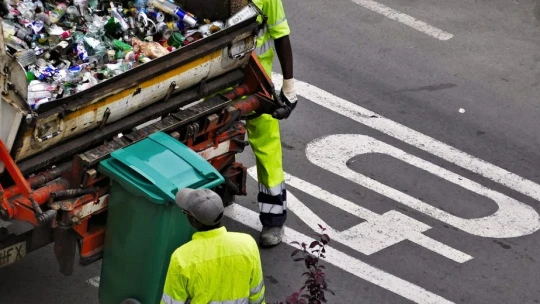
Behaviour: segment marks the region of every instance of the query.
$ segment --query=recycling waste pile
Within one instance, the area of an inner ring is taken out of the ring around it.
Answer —
[[[8,53],[14,56],[27,72],[28,88],[28,97],[27,101],[32,109],[36,109],[42,104],[83,91],[101,82],[209,36],[234,24],[234,16],[227,20],[200,20],[173,2],[166,0],[135,0],[135,2],[114,2],[95,0],[67,0],[63,2],[43,2],[39,0],[4,0],[1,10],[3,34]]]

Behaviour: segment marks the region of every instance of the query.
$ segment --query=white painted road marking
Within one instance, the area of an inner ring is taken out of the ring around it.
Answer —
[[[407,127],[332,94],[307,83],[296,80],[295,84],[298,95],[303,97],[314,103],[381,132],[434,155],[470,171],[478,174],[539,201],[540,201],[540,185],[464,152],[428,136]],[[278,89],[282,82],[282,76],[273,72],[273,80]]]
[[[484,237],[501,238],[517,237],[530,234],[540,229],[540,216],[533,208],[501,193],[487,188],[473,181],[371,137],[357,134],[342,134],[328,136],[315,140],[307,145],[306,152],[307,157],[312,163],[333,173],[340,176],[425,214],[471,234]],[[356,156],[368,153],[379,153],[388,155],[423,170],[470,191],[488,198],[495,202],[499,208],[495,213],[482,218],[466,219],[453,215],[407,194],[390,187],[351,169],[347,165],[347,161]]]
[[[100,281],[100,277],[98,276],[93,278],[92,278],[86,281],[86,283],[87,283],[93,286],[94,287],[99,288]]]
[[[450,304],[454,303],[440,296],[430,292],[425,289],[411,283],[352,257],[328,245],[325,261],[359,278],[381,287],[412,301],[416,303],[429,304]],[[259,214],[244,207],[237,204],[234,204],[225,209],[225,216],[230,218],[258,231],[262,230],[259,218]],[[285,234],[282,242],[292,245],[293,241],[311,243],[314,239],[285,226]],[[100,276],[85,281],[93,287],[99,288],[100,280]]]
[[[319,223],[327,228],[327,232],[332,239],[366,255],[370,255],[403,241],[408,240],[459,263],[463,263],[472,259],[473,257],[426,236],[421,233],[428,230],[432,227],[393,210],[380,215],[324,190],[317,186],[286,173],[285,178],[287,184],[329,204],[341,209],[366,221],[344,231],[338,231],[334,229],[311,210],[303,203],[289,190],[287,194],[287,201],[288,209],[298,216],[308,226],[317,232]],[[256,167],[251,167],[248,171],[251,177],[257,180]]]
[[[357,277],[379,286],[412,301],[416,303],[437,304],[454,303],[446,299],[427,290],[370,265],[348,255],[329,246],[327,252],[325,261]],[[259,214],[235,203],[226,209],[225,214],[228,217],[258,231],[263,230],[259,220]],[[314,239],[285,226],[285,235],[282,241],[292,246],[293,241],[311,243]]]
[[[451,39],[453,36],[453,34],[444,31],[428,24],[413,17],[406,14],[400,12],[387,6],[372,0],[350,0],[350,1],[370,10],[377,13],[381,14],[390,19],[397,21],[414,29],[437,39],[444,41]]]

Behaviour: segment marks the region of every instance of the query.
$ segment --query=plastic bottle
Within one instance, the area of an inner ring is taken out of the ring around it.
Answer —
[[[115,48],[120,50],[124,52],[128,52],[133,50],[133,47],[126,43],[116,39],[113,40],[113,45]]]
[[[88,0],[88,7],[92,9],[92,10],[96,10],[98,8],[99,4],[99,0]]]
[[[35,3],[36,12],[44,12],[45,10],[45,8],[43,2],[41,0],[37,0],[33,3]]]
[[[168,39],[173,33],[171,30],[168,25],[163,22],[156,24],[156,31],[164,37],[162,38]]]
[[[185,37],[183,36],[178,32],[173,32],[169,38],[168,37],[167,44],[170,46],[172,46],[176,48],[180,48],[184,43]]]
[[[35,10],[36,6],[32,1],[25,1],[27,0],[19,2],[19,3],[17,7],[18,11],[20,12],[21,16],[24,20],[33,20],[35,14]]]
[[[140,12],[145,10],[147,5],[147,1],[145,0],[135,0],[134,6],[136,7],[139,12]]]
[[[74,51],[77,55],[78,58],[84,62],[87,63],[89,60],[88,52],[86,50],[84,46],[84,42],[83,41],[79,41],[78,43],[74,45]]]
[[[48,14],[44,12],[43,12],[36,14],[34,20],[36,21],[40,21],[45,24],[48,25],[52,24],[51,23],[50,18]]]
[[[68,6],[66,10],[66,14],[69,20],[75,20],[79,15],[79,9],[75,6]]]
[[[29,48],[27,43],[23,40],[13,35],[9,34],[6,35],[5,31],[4,33],[4,38],[7,42],[8,43],[12,43],[15,45],[17,45],[25,49],[27,49]]]
[[[164,21],[165,20],[165,16],[162,12],[158,11],[151,11],[153,12],[148,12],[148,14],[147,14],[151,19],[157,23],[160,23]]]
[[[58,3],[55,8],[51,12],[50,10],[49,16],[51,23],[55,24],[60,21],[60,20],[64,15],[66,12],[67,8],[66,4],[62,3]]]
[[[122,31],[126,31],[130,28],[129,26],[123,17],[122,17],[114,6],[114,5],[111,1],[111,12],[114,17],[120,24]]]
[[[198,22],[197,18],[191,14],[183,10],[175,4],[164,0],[148,0],[148,6],[152,6],[170,15],[175,16],[191,27],[196,27]]]
[[[42,30],[44,27],[45,23],[41,20],[40,20],[37,19],[32,22],[27,23],[26,26],[27,29],[31,30],[34,35],[39,34]]]

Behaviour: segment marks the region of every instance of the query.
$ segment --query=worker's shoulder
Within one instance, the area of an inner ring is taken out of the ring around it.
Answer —
[[[195,252],[201,250],[205,250],[209,243],[207,242],[211,241],[212,246],[220,243],[228,247],[233,248],[243,249],[248,248],[252,250],[258,250],[258,246],[256,240],[250,235],[245,233],[237,232],[229,232],[229,231],[215,239],[210,239],[192,240],[176,249],[173,254],[174,255],[179,257],[185,255],[191,256]]]
[[[244,244],[257,246],[255,239],[250,235],[246,233],[236,232],[228,232],[223,236],[229,240],[239,242]]]
[[[264,4],[280,3],[283,1],[281,0],[253,0],[253,3],[259,7],[261,9],[262,9],[269,6]]]

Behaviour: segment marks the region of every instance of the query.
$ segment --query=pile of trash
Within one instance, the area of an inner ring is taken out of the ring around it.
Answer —
[[[169,0],[133,0],[136,2],[98,2],[101,0],[65,0],[65,2],[43,2],[39,0],[4,0],[0,13],[4,19],[2,23],[4,39],[8,50],[27,71],[28,86],[28,102],[33,109],[47,102],[83,91],[103,81],[123,73],[129,70],[224,29],[227,25],[221,21],[200,20]]]

